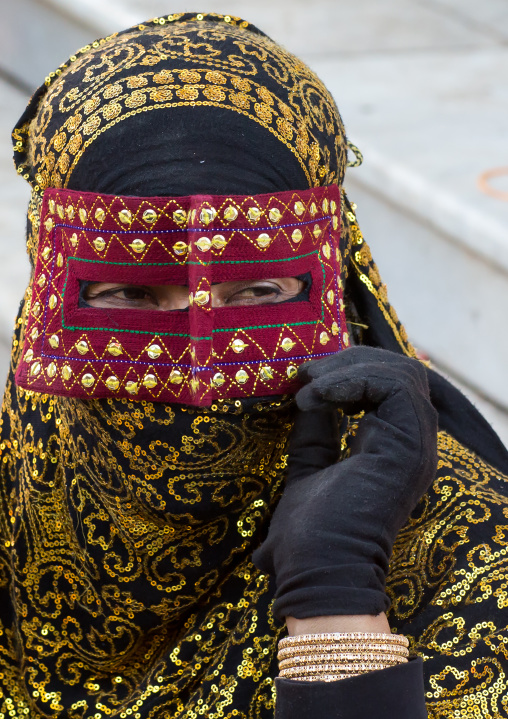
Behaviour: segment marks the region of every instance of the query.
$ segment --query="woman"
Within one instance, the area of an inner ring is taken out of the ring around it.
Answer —
[[[508,456],[495,434],[461,394],[418,362],[390,303],[342,188],[348,143],[333,100],[311,71],[249,24],[227,16],[180,14],[158,19],[87,46],[51,76],[34,97],[14,132],[17,170],[33,185],[27,238],[34,271],[19,320],[2,417],[2,711],[12,716],[115,717],[328,717],[505,716],[505,489]]]

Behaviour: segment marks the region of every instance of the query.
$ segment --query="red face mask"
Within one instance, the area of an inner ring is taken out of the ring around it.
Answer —
[[[123,197],[54,189],[45,190],[42,208],[38,252],[22,357],[15,376],[20,387],[43,393],[87,398],[116,397],[205,406],[217,399],[278,395],[298,390],[297,369],[302,362],[338,352],[348,346],[340,272],[340,189],[335,185],[311,189],[253,196]],[[189,287],[189,311],[130,310],[123,308],[82,306],[80,291],[83,282],[152,286],[173,285]],[[212,307],[212,285],[233,281],[304,276],[309,277],[310,291],[290,302],[232,307]]]

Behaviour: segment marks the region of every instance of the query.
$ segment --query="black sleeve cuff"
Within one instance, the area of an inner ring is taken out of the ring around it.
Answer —
[[[423,678],[423,663],[420,657],[407,663],[333,682],[304,682],[277,678],[276,683],[277,693],[275,719],[346,719],[427,719]]]

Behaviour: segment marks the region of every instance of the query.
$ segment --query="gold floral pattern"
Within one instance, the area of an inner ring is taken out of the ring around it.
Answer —
[[[1,412],[0,483],[0,717],[139,718],[170,716],[189,719],[200,716],[269,719],[274,713],[275,646],[282,629],[274,623],[269,609],[274,586],[251,565],[249,558],[281,488],[286,462],[286,444],[292,416],[290,404],[260,406],[245,414],[240,402],[218,402],[209,410],[191,410],[171,443],[168,436],[177,419],[174,410],[132,401],[82,402],[16,389],[11,374],[18,364],[33,287],[29,288],[14,340],[11,372]],[[49,186],[64,187],[80,157],[99,132],[147,108],[202,102],[240,111],[272,132],[295,154],[312,185],[341,183],[347,143],[335,104],[318,79],[300,63],[246,23],[235,17],[176,13],[90,44],[51,75],[13,134],[18,170],[35,188],[29,206],[28,249],[34,257],[40,224],[41,190]],[[429,719],[507,719],[508,597],[508,479],[445,433],[440,432],[438,477],[397,539],[386,587],[392,599],[390,619],[393,630],[408,635],[413,651],[424,658]],[[391,305],[346,195],[342,199],[342,253],[336,257],[344,277],[349,266],[373,297],[400,347],[408,354],[415,354]],[[218,559],[223,574],[200,567],[210,545],[217,554],[229,547]],[[208,522],[198,515],[201,498],[211,492],[214,515]],[[148,451],[136,440],[140,431],[154,432]],[[183,574],[185,567],[197,572],[190,588]],[[228,452],[220,452],[219,434],[229,437]],[[231,41],[236,52],[220,52]],[[163,67],[170,56],[173,69]]]
[[[155,106],[159,109],[190,103],[217,106],[241,112],[262,124],[288,146],[304,169],[311,187],[340,182],[339,169],[345,167],[346,147],[342,123],[333,100],[318,78],[297,59],[243,21],[212,15],[177,15],[161,18],[93,43],[48,77],[44,93],[32,100],[33,118],[16,128],[13,135],[18,170],[38,192],[48,187],[65,187],[82,154],[98,135],[113,124],[127,119],[135,113]],[[68,155],[63,161],[47,162],[49,151]],[[331,143],[334,151],[321,153],[320,148]],[[87,140],[79,147],[73,132]],[[115,103],[104,108],[104,103],[113,99]],[[159,85],[165,85],[164,93],[157,90]],[[165,67],[171,57],[171,68]],[[326,135],[327,143],[320,141]]]
[[[446,433],[441,432],[438,443],[439,464],[437,478],[428,494],[423,498],[410,521],[398,536],[392,559],[388,581],[388,592],[392,600],[390,619],[392,630],[408,635],[412,652],[423,657],[427,686],[427,706],[430,719],[470,718],[497,719],[508,717],[507,657],[508,621],[506,616],[508,573],[508,479],[481,460]]]

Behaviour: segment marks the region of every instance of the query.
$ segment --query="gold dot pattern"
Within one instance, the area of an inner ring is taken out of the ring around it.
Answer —
[[[277,642],[283,629],[272,620],[270,608],[274,591],[271,581],[252,566],[250,555],[265,530],[281,489],[287,460],[287,439],[293,416],[293,400],[253,402],[246,412],[239,401],[218,401],[209,409],[178,408],[128,400],[87,401],[43,395],[17,388],[10,378],[3,403],[0,451],[2,473],[0,517],[2,572],[0,576],[0,714],[11,717],[57,717],[248,716],[273,717]],[[14,361],[19,357],[20,340],[16,338]]]
[[[508,555],[507,532],[508,500],[506,489],[507,478],[482,461],[446,433],[440,432],[438,439],[439,466],[437,478],[428,494],[424,496],[407,525],[398,536],[391,563],[387,586],[392,602],[389,618],[392,631],[406,635],[410,641],[410,651],[423,657],[426,682],[426,700],[429,719],[490,717],[496,719],[508,717],[507,659],[508,629],[506,610],[508,603]]]
[[[141,400],[206,405],[218,398],[278,395],[296,390],[298,383],[288,366],[336,352],[349,345],[342,295],[341,262],[337,259],[341,236],[340,229],[334,229],[333,219],[339,217],[341,198],[337,185],[293,191],[265,195],[170,198],[131,198],[53,189],[45,190],[41,211],[39,241],[33,249],[35,266],[23,356],[15,378],[25,389],[86,398],[130,395]],[[185,313],[85,309],[79,305],[81,281],[108,281],[113,277],[118,281],[189,286],[189,311]],[[211,285],[216,282],[255,277],[296,276],[308,273],[311,277],[308,300],[287,304],[211,310]]]
[[[87,46],[49,76],[12,135],[18,170],[39,192],[48,187],[65,187],[79,159],[94,140],[112,126],[139,113],[174,107],[219,107],[241,114],[264,127],[292,152],[308,177],[309,187],[342,182],[340,168],[345,168],[347,149],[342,123],[333,99],[319,79],[300,61],[253,27],[237,18],[212,14],[203,16],[187,13],[158,18]]]
[[[191,409],[177,441],[168,441],[177,420],[175,412],[148,401],[114,400],[86,401],[50,396],[16,388],[12,378],[26,334],[35,342],[39,331],[35,323],[27,333],[28,311],[41,315],[31,293],[47,286],[48,272],[43,282],[28,289],[13,346],[13,363],[2,410],[0,448],[0,717],[143,718],[159,716],[273,718],[275,655],[281,628],[272,621],[270,609],[274,588],[248,561],[283,482],[291,409],[284,403],[244,414],[241,402],[219,400],[209,409]],[[85,147],[115,122],[161,107],[215,105],[245,114],[271,131],[295,154],[313,185],[341,182],[345,158],[345,135],[334,105],[311,73],[236,17],[178,14],[155,19],[121,35],[122,52],[115,57],[111,50],[118,36],[94,42],[47,78],[45,94],[37,96],[13,135],[18,170],[35,188],[29,206],[28,250],[35,257],[41,221],[41,191],[48,186],[64,186]],[[438,477],[397,539],[386,588],[393,601],[389,619],[393,630],[408,636],[412,652],[423,657],[428,719],[502,719],[508,717],[507,664],[508,629],[507,502],[505,478],[444,432],[440,432]],[[345,278],[348,264],[374,298],[395,339],[406,354],[415,354],[395,313],[356,220],[354,209],[345,196],[331,226],[337,231],[342,210],[342,253],[334,256]],[[304,104],[280,103],[264,75],[210,51],[222,36],[265,59],[263,68],[290,65],[290,86],[312,101],[312,112],[303,111]],[[58,219],[89,221],[85,210],[56,203],[45,230],[52,231]],[[178,40],[175,71],[164,67],[169,50],[168,35]],[[67,84],[74,70],[88,82],[83,95]],[[137,441],[140,431],[156,430],[149,451]],[[48,371],[29,347],[24,358],[46,376]],[[201,514],[203,491],[212,496],[213,516]],[[227,458],[221,451],[216,438],[222,432],[232,440]],[[341,441],[344,452],[359,420],[354,417]],[[193,40],[195,31],[202,33],[204,52],[198,57]],[[113,338],[109,355],[120,356],[123,343]],[[147,49],[138,39],[148,29],[154,42]],[[233,222],[240,211],[230,204],[223,216]],[[60,370],[65,381],[76,375],[67,362]],[[213,547],[215,566],[199,564]],[[322,140],[328,131],[337,139],[331,150]],[[145,250],[138,242],[131,249],[133,257],[142,257]],[[92,222],[101,222],[106,208],[98,207]],[[78,233],[69,233],[69,247],[79,245]],[[177,369],[171,381],[177,386],[185,380]],[[198,24],[207,18],[217,23],[214,29]],[[60,334],[52,334],[51,347],[59,347]],[[52,250],[42,248],[41,257],[48,261]],[[46,111],[35,117],[40,102]],[[281,335],[281,345],[294,339]],[[295,230],[291,242],[302,240]],[[153,227],[152,215],[143,219]]]

